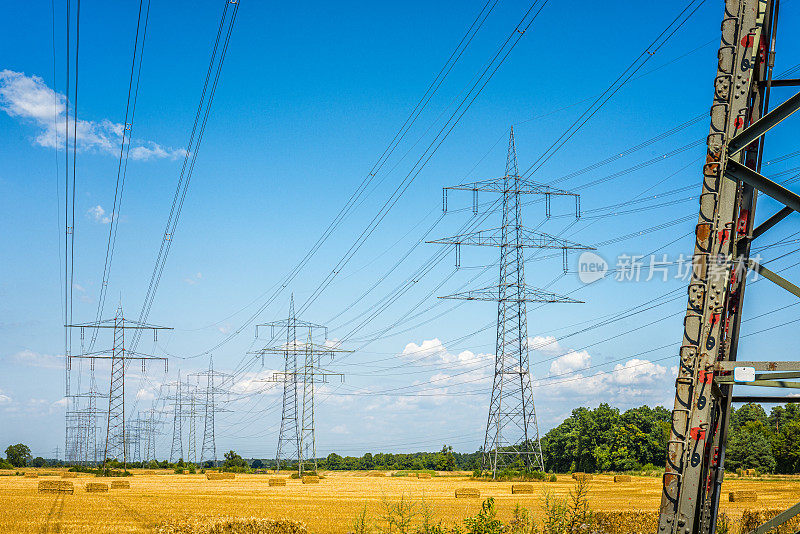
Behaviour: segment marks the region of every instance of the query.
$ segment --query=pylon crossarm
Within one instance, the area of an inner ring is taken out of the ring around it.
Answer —
[[[738,367],[751,367],[758,371],[772,371],[776,372],[785,371],[800,371],[800,361],[720,361],[716,363],[715,368],[718,371],[733,371]]]
[[[799,92],[756,121],[751,125],[735,136],[728,142],[728,150],[730,155],[735,154],[762,136],[768,131],[799,109],[800,109],[800,92]]]
[[[761,265],[753,259],[748,259],[748,267],[762,276],[767,279],[796,296],[800,297],[800,287]]]
[[[583,250],[595,250],[595,248],[560,238],[520,226],[520,234],[521,240],[518,242],[512,241],[506,246],[529,248]],[[492,228],[429,241],[425,243],[439,244],[485,246],[497,247],[504,246],[503,228]]]
[[[746,183],[785,205],[795,211],[800,211],[800,196],[757,172],[733,160],[729,160],[726,169],[726,176],[731,179],[738,180]]]
[[[466,300],[494,301],[499,302],[529,302],[552,303],[582,303],[583,301],[573,299],[569,297],[548,292],[527,286],[524,291],[520,296],[511,296],[501,297],[498,287],[494,286],[485,288],[466,291],[444,296],[437,297],[443,299]]]
[[[110,328],[108,329],[121,328],[135,330],[143,330],[147,329],[154,330],[171,330],[174,328],[144,323],[142,323],[125,319],[120,319],[118,324],[115,325],[115,318],[94,322],[71,324],[66,324],[65,327],[72,328]]]
[[[250,351],[246,354],[261,355],[283,355],[287,352],[305,353],[306,350],[310,350],[316,354],[351,353],[354,351],[336,347],[311,343],[297,343],[295,344],[287,344],[274,346],[270,346],[254,351]]]
[[[476,191],[499,193],[505,193],[532,194],[562,196],[578,196],[578,194],[568,191],[559,189],[516,176],[505,176],[496,178],[444,187],[444,191],[451,190]]]

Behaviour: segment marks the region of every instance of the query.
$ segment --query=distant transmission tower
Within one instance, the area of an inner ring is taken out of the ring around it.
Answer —
[[[217,397],[222,394],[227,394],[227,391],[219,387],[225,380],[232,379],[232,375],[213,370],[213,356],[210,356],[209,369],[206,371],[195,373],[189,376],[195,377],[199,383],[205,378],[205,396],[203,404],[204,418],[204,425],[203,440],[200,457],[200,463],[211,461],[213,466],[217,466],[217,456],[215,434],[215,413],[230,411],[226,409],[218,407],[217,402]],[[198,394],[203,396],[201,384],[198,384]]]
[[[473,212],[478,213],[478,191],[502,194],[502,227],[434,240],[429,243],[455,245],[457,267],[460,262],[460,245],[500,247],[500,277],[497,285],[450,295],[441,298],[469,300],[498,301],[498,311],[495,371],[483,452],[483,467],[495,474],[501,467],[517,467],[545,471],[531,385],[526,310],[526,302],[575,303],[580,301],[531,287],[524,282],[524,248],[559,249],[563,251],[565,272],[567,267],[566,256],[568,250],[588,250],[592,248],[522,227],[522,195],[544,195],[547,217],[550,216],[550,196],[572,196],[575,200],[576,218],[580,216],[579,195],[536,183],[519,176],[513,130],[513,126],[509,137],[506,172],[503,177],[444,188],[443,209],[447,210],[447,190],[473,191]]]
[[[182,396],[183,384],[180,378],[180,372],[179,372],[177,381],[172,384],[175,388],[175,395],[166,399],[172,401],[173,411],[173,424],[172,443],[170,453],[170,463],[177,459],[183,459],[184,455],[182,437],[183,403]]]
[[[278,471],[282,463],[290,463],[297,458],[299,474],[309,470],[316,470],[315,424],[314,417],[314,391],[316,383],[326,382],[329,377],[336,376],[343,380],[343,375],[323,369],[320,365],[320,358],[323,354],[332,356],[337,353],[353,352],[324,344],[313,344],[313,331],[322,329],[327,339],[327,327],[297,319],[292,295],[288,319],[264,324],[257,326],[269,326],[272,331],[271,338],[275,339],[275,328],[286,329],[286,343],[278,346],[268,346],[251,353],[263,357],[268,354],[273,355],[280,355],[284,357],[284,371],[274,373],[269,381],[284,383],[282,418],[276,459]],[[301,383],[303,388],[301,400],[302,404],[298,407],[298,390]],[[306,343],[298,341],[298,330],[305,335]],[[298,366],[298,358],[303,358],[303,366]]]
[[[127,465],[128,453],[128,440],[126,432],[125,399],[125,372],[129,362],[136,360],[142,362],[142,369],[144,373],[146,361],[151,360],[160,360],[164,361],[166,372],[167,358],[153,356],[137,353],[125,348],[125,330],[132,330],[136,331],[145,330],[152,330],[156,340],[158,330],[169,328],[132,321],[125,319],[120,305],[114,318],[90,323],[65,325],[69,328],[80,328],[82,340],[85,328],[100,329],[113,329],[113,348],[109,351],[102,351],[83,353],[77,356],[70,356],[69,359],[88,359],[92,360],[105,359],[111,360],[111,376],[109,392],[109,400],[103,463],[110,459],[122,460],[123,466]],[[68,362],[68,371],[72,363]]]

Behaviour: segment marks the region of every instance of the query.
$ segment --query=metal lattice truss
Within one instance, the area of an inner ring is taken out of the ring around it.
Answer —
[[[286,342],[276,346],[268,346],[249,353],[262,358],[267,355],[276,355],[284,357],[284,370],[275,372],[267,381],[274,382],[282,382],[284,387],[282,414],[276,461],[278,470],[282,464],[289,464],[297,458],[300,475],[305,471],[317,470],[316,453],[314,407],[315,384],[327,382],[331,377],[339,377],[343,382],[343,375],[325,369],[320,366],[322,356],[334,356],[340,353],[353,352],[339,347],[326,344],[313,343],[313,331],[322,329],[327,334],[327,327],[295,318],[294,300],[291,296],[288,319],[265,324],[260,326],[271,326],[273,339],[276,328],[286,328]],[[305,333],[306,342],[299,341],[298,332]]]
[[[469,300],[492,301],[515,303],[531,302],[542,303],[582,303],[582,301],[554,293],[541,290],[525,284],[524,288],[506,288],[495,286],[461,292],[445,296],[438,297],[444,299]]]
[[[169,328],[125,319],[120,305],[113,319],[66,325],[69,328],[79,328],[83,341],[85,329],[113,329],[113,347],[109,350],[69,355],[66,364],[68,374],[72,368],[72,359],[92,359],[92,370],[94,366],[94,360],[107,359],[111,361],[111,371],[105,445],[102,463],[109,459],[115,459],[127,464],[129,439],[126,429],[125,398],[125,374],[127,366],[134,360],[141,361],[143,372],[145,368],[145,362],[151,360],[162,360],[167,371],[167,359],[134,352],[125,348],[125,330],[152,330],[157,341],[157,332]]]
[[[681,348],[663,486],[658,532],[673,534],[714,534],[725,469],[725,454],[732,402],[799,402],[800,398],[791,396],[733,395],[735,385],[798,389],[800,383],[786,379],[800,378],[800,362],[738,361],[739,340],[748,268],[799,297],[799,287],[750,258],[750,244],[792,213],[800,210],[800,196],[759,173],[764,152],[764,134],[800,108],[800,93],[794,94],[770,111],[769,106],[771,87],[800,87],[800,79],[772,80],[778,11],[778,0],[726,0],[716,75],[714,79],[706,161],[704,165],[695,248]],[[756,201],[760,191],[786,206],[755,227]],[[751,533],[766,533],[800,512],[798,504]]]
[[[198,382],[205,381],[205,388],[199,387],[201,396],[204,390],[205,399],[203,403],[204,417],[204,422],[203,439],[200,457],[200,462],[211,461],[216,467],[217,461],[217,456],[215,434],[215,413],[228,412],[231,410],[218,406],[217,401],[218,395],[224,395],[229,392],[220,386],[227,380],[232,380],[233,376],[228,374],[213,370],[213,357],[210,357],[209,370],[189,375],[196,378]]]
[[[495,370],[484,444],[483,467],[495,473],[504,467],[545,470],[534,404],[529,365],[529,356],[526,302],[575,303],[580,301],[531,287],[526,284],[524,273],[524,248],[563,249],[566,264],[566,250],[588,250],[592,248],[526,228],[522,225],[522,195],[541,195],[545,197],[547,217],[550,213],[550,195],[570,196],[575,198],[576,218],[581,214],[578,194],[535,183],[519,176],[513,132],[513,127],[510,132],[505,175],[501,178],[471,183],[445,188],[443,201],[445,212],[447,207],[447,191],[452,190],[473,190],[473,211],[478,212],[478,191],[502,194],[502,225],[498,228],[483,230],[437,240],[431,243],[456,245],[456,265],[460,265],[460,245],[494,246],[500,248],[500,271],[498,285],[458,293],[439,298],[491,301],[497,301],[498,307]]]
[[[454,186],[448,186],[443,189],[443,211],[447,212],[448,191],[472,191],[473,213],[479,213],[478,193],[483,192],[507,195],[535,195],[542,196],[545,200],[545,209],[546,217],[549,218],[551,213],[551,196],[569,196],[574,198],[575,206],[575,216],[580,218],[580,198],[579,194],[538,183],[518,175],[518,170],[514,167],[513,174],[487,180],[465,183]]]

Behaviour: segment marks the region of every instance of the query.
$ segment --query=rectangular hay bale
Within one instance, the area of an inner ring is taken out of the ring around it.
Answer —
[[[269,479],[269,486],[286,486],[287,484],[287,479],[285,478],[280,478],[274,477]]]
[[[130,489],[130,482],[128,481],[119,480],[115,480],[111,482],[111,489]]]
[[[235,473],[215,472],[207,472],[206,475],[207,480],[224,480],[235,479]]]
[[[431,474],[429,473],[417,473],[417,478],[423,479],[427,479],[431,478]]]
[[[55,480],[53,481],[40,481],[38,484],[38,493],[63,493],[74,494],[74,486],[72,482],[66,481]]]
[[[475,488],[460,488],[455,490],[455,498],[480,498],[480,491]]]
[[[729,492],[729,502],[757,502],[757,495],[756,491],[748,490],[741,490],[737,491]]]
[[[627,475],[615,475],[614,477],[614,481],[615,483],[626,482],[631,482],[631,476]]]
[[[577,481],[591,481],[592,479],[592,475],[587,473],[581,472],[577,472],[572,474],[572,478]]]
[[[66,471],[68,472],[62,472],[60,476],[62,477],[60,478],[76,478],[78,477],[78,473],[74,472],[70,472]]]
[[[386,475],[386,473],[382,472],[369,472],[367,476],[370,477],[385,477]]]
[[[512,484],[512,494],[534,494],[534,486],[530,484]]]
[[[86,484],[85,489],[86,492],[93,492],[106,493],[110,490],[108,484],[95,482],[90,482]]]
[[[311,475],[304,475],[302,478],[302,483],[305,484],[318,484],[320,480],[319,476]]]
[[[38,478],[38,473],[32,472],[28,472],[24,473],[24,478]]]

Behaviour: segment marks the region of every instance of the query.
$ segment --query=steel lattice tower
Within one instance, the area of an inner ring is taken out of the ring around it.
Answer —
[[[296,319],[293,296],[291,297],[288,320],[268,323],[257,326],[270,326],[272,330],[272,338],[275,339],[275,328],[286,328],[286,343],[280,346],[268,346],[250,353],[262,357],[268,354],[284,356],[284,372],[275,372],[268,382],[282,382],[284,386],[282,415],[275,469],[280,470],[281,464],[297,459],[299,474],[312,469],[316,471],[315,423],[314,416],[314,397],[315,383],[324,382],[331,376],[343,378],[343,374],[331,372],[320,367],[320,356],[348,352],[352,352],[325,344],[319,345],[313,343],[313,331],[322,329],[327,339],[327,327]],[[307,341],[303,343],[298,341],[298,329],[305,332]],[[298,407],[298,391],[301,384],[303,389],[300,405]],[[298,366],[298,357],[303,359],[302,367]]]
[[[717,532],[717,519],[725,474],[726,449],[733,402],[779,403],[798,402],[798,397],[781,395],[756,395],[762,387],[800,389],[800,361],[741,360],[739,356],[774,357],[774,352],[758,350],[759,344],[740,351],[740,333],[744,310],[763,297],[757,292],[745,300],[747,275],[751,270],[799,298],[800,288],[751,255],[751,246],[793,213],[800,211],[800,195],[784,186],[761,174],[767,133],[800,109],[800,79],[773,79],[780,0],[725,0],[716,72],[714,76],[706,159],[702,165],[701,189],[693,258],[678,366],[663,485],[658,532],[668,534],[712,534]],[[772,532],[800,513],[800,502],[750,532],[757,533]],[[755,217],[761,195],[767,195],[784,207],[774,212],[768,203],[766,217]],[[774,107],[773,90],[781,98],[780,88],[792,88],[790,96]],[[748,386],[742,394],[735,394],[740,386]]]
[[[478,212],[477,193],[482,191],[502,194],[502,227],[489,230],[483,230],[433,241],[431,243],[455,245],[458,265],[461,245],[495,246],[500,248],[500,271],[498,285],[442,297],[454,299],[498,301],[497,333],[494,377],[483,451],[483,468],[495,472],[502,467],[519,467],[528,470],[537,469],[545,471],[534,404],[529,363],[526,302],[550,302],[573,303],[580,301],[526,286],[524,271],[524,248],[562,249],[565,268],[567,250],[587,250],[592,248],[528,229],[522,225],[522,195],[544,195],[548,217],[550,215],[550,196],[571,196],[575,199],[576,217],[579,217],[579,198],[577,194],[535,183],[520,176],[518,169],[513,127],[509,137],[505,175],[499,178],[444,188],[444,207],[446,212],[448,190],[465,190],[473,192],[473,212]]]
[[[175,396],[169,399],[173,401],[173,428],[172,443],[170,453],[170,462],[174,461],[176,453],[178,454],[177,458],[184,459],[182,437],[182,423],[183,417],[182,410],[183,406],[182,399],[182,392],[183,386],[181,380],[179,371],[178,380],[174,383],[176,390]]]
[[[201,378],[205,378],[205,398],[203,403],[204,419],[203,439],[200,456],[200,462],[211,461],[216,467],[217,461],[217,457],[215,435],[215,414],[218,412],[225,412],[229,410],[217,406],[217,395],[226,393],[228,392],[219,387],[219,384],[227,379],[232,379],[232,375],[213,370],[213,356],[211,356],[209,362],[209,370],[189,375],[197,378],[198,384]],[[202,394],[199,385],[198,387],[198,395]]]
[[[196,428],[197,408],[196,404],[197,398],[197,389],[192,387],[189,383],[189,378],[187,377],[186,391],[188,398],[188,406],[189,410],[188,415],[189,430],[188,435],[188,454],[187,461],[190,463],[196,463],[197,459],[196,448]]]
[[[67,373],[71,371],[71,359],[89,359],[93,370],[95,360],[111,360],[111,373],[108,399],[109,397],[103,464],[110,459],[122,460],[123,466],[127,465],[128,453],[128,437],[126,432],[125,397],[125,371],[130,361],[136,360],[141,361],[143,373],[147,360],[162,360],[167,365],[166,358],[136,353],[125,348],[125,330],[152,330],[156,340],[157,331],[169,328],[126,320],[121,306],[119,306],[114,318],[90,323],[65,325],[69,328],[80,328],[83,341],[85,328],[113,330],[113,343],[111,351],[83,352],[78,356],[70,355],[67,362]],[[91,436],[95,432],[93,420],[96,416],[96,407],[93,403],[96,399],[94,380],[89,395],[89,417],[81,423],[80,439],[88,445],[82,446],[88,454]]]

